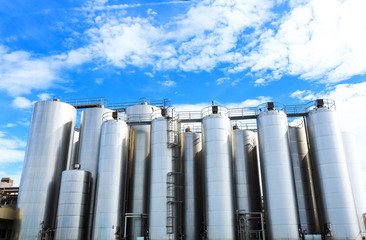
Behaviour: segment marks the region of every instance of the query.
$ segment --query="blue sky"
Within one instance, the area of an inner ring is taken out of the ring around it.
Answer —
[[[354,133],[360,146],[366,146],[366,113],[364,105],[366,100],[366,2],[358,0],[223,0],[159,1],[107,0],[85,1],[66,0],[54,1],[38,0],[34,1],[14,0],[1,2],[0,15],[0,106],[2,110],[0,117],[0,177],[13,176],[19,182],[31,116],[33,102],[59,96],[66,99],[106,96],[110,103],[137,101],[141,96],[154,100],[168,98],[180,109],[199,109],[215,100],[221,104],[233,107],[253,106],[271,100],[289,104],[301,104],[317,98],[330,98],[336,101],[342,130]],[[366,161],[366,154],[361,157]]]

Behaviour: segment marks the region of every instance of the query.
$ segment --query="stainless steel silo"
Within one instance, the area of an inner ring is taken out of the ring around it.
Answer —
[[[53,231],[55,227],[56,213],[62,172],[65,168],[71,153],[71,145],[72,133],[74,128],[76,113],[76,109],[72,106],[68,104],[56,101],[42,101],[36,103],[34,106],[27,147],[19,191],[18,206],[20,211],[21,219],[17,223],[14,232],[15,234],[12,239],[36,239],[43,235],[53,235]]]
[[[260,187],[258,162],[256,149],[257,135],[255,131],[234,129],[232,134],[234,180],[235,184],[236,200],[236,209],[238,214],[242,217],[238,227],[242,231],[239,231],[240,236],[245,236],[244,239],[249,239],[260,234],[261,230],[261,217],[260,213],[262,212]]]
[[[363,176],[364,174],[360,156],[357,148],[356,147],[357,145],[355,141],[354,135],[348,132],[343,132],[342,135],[346,157],[353,193],[354,198],[359,222],[361,230],[362,236],[366,236],[366,229],[365,231],[366,223],[363,214],[366,214],[366,201],[365,203],[366,195],[366,190],[364,186]]]
[[[299,217],[300,219],[301,229],[304,234],[320,234],[320,225],[318,212],[317,208],[315,191],[311,165],[310,156],[307,138],[306,131],[305,127],[289,127],[289,143],[291,155],[293,171],[294,175],[298,208]]]
[[[150,149],[151,125],[132,125],[130,129],[129,161],[128,180],[128,200],[126,213],[128,213],[127,222],[127,234],[128,239],[135,239],[140,236],[145,236],[147,231],[147,224],[148,204],[150,168]],[[154,107],[143,103],[140,105],[129,106],[126,110],[126,120],[129,122],[133,122],[150,121],[155,114],[152,114],[158,110]]]
[[[323,231],[325,235],[330,237],[335,240],[360,239],[360,231],[348,170],[345,154],[343,146],[342,137],[337,117],[335,111],[326,107],[317,107],[309,112],[308,117],[308,126],[311,148],[314,158],[314,164],[318,189],[319,201],[323,223]]]
[[[352,188],[359,222],[362,234],[362,236],[366,236],[365,224],[365,220],[363,214],[366,214],[366,191],[363,178],[364,174],[360,156],[358,151],[356,142],[353,134],[346,132],[342,132],[342,136],[346,157]]]
[[[178,239],[176,221],[178,217],[177,207],[178,201],[176,193],[176,182],[177,178],[173,161],[177,160],[173,153],[174,148],[177,147],[177,140],[175,136],[178,130],[177,123],[176,121],[162,117],[152,120],[151,151],[151,165],[150,188],[149,219],[149,239],[154,240],[162,240],[166,239],[173,240]]]
[[[235,239],[236,235],[235,228],[235,213],[234,204],[232,160],[231,155],[232,150],[231,141],[231,128],[229,118],[219,111],[214,114],[209,114],[203,118],[202,122],[203,138],[204,164],[205,180],[205,222],[207,226],[207,238],[211,240],[230,240]]]
[[[55,240],[81,240],[86,239],[86,232],[88,220],[88,208],[90,188],[90,172],[79,170],[73,169],[75,170],[67,170],[62,173],[62,178],[57,213],[57,226],[55,236]]]
[[[95,200],[95,193],[97,178],[98,161],[99,155],[99,150],[101,131],[102,126],[103,114],[112,111],[104,108],[87,108],[82,113],[80,127],[79,153],[78,158],[78,162],[81,166],[81,170],[89,171],[91,174],[91,186],[90,199],[89,216],[89,220],[87,234],[87,239],[90,239],[92,234],[93,216]]]
[[[80,130],[78,129],[74,129],[73,134],[73,140],[72,147],[71,156],[67,165],[67,169],[73,169],[74,164],[78,162],[78,152],[79,146]]]
[[[299,223],[297,210],[296,195],[292,169],[289,149],[288,136],[287,117],[284,112],[276,110],[269,110],[259,114],[257,119],[258,131],[260,159],[261,172],[263,189],[263,196],[267,235],[269,239],[278,240],[283,239],[299,240],[299,233],[298,229]]]
[[[96,193],[94,214],[93,237],[92,239],[99,240],[119,239],[123,236],[124,220],[124,212],[125,200],[126,184],[128,149],[128,126],[124,121],[116,120],[108,120],[103,123],[101,134],[99,161],[97,186]]]
[[[192,239],[192,240],[200,238],[201,216],[200,212],[201,208],[200,201],[200,190],[201,192],[200,183],[201,185],[199,169],[200,153],[202,149],[201,133],[196,133],[190,132],[187,130],[182,136],[181,144],[182,154],[181,160],[183,161],[184,191],[184,199],[183,203],[184,207],[183,214],[183,228],[185,239]]]

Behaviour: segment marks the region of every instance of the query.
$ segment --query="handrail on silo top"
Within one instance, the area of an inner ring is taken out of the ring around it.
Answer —
[[[286,106],[283,104],[279,102],[266,102],[268,103],[264,103],[257,106],[257,115],[263,112],[270,111],[281,111],[286,112]]]
[[[178,111],[176,112],[177,114],[177,118],[181,120],[195,120],[200,119],[202,118],[202,114],[201,111]]]
[[[336,110],[336,108],[335,101],[330,99],[318,99],[307,103],[306,105],[306,109],[308,112],[316,108],[327,108],[331,110]]]
[[[249,122],[242,120],[239,120],[235,121],[230,121],[230,122],[232,129],[233,130],[237,130],[235,129],[242,130],[248,130],[257,131],[257,125],[255,121],[256,120]]]
[[[211,105],[206,107],[201,110],[202,118],[209,115],[214,114],[216,114],[224,116],[228,116],[229,114],[228,108],[221,106],[215,105]]]
[[[125,114],[118,111],[114,111],[110,112],[107,112],[102,115],[102,119],[103,123],[105,121],[111,120],[113,119],[118,121],[119,120],[124,120],[125,118]]]

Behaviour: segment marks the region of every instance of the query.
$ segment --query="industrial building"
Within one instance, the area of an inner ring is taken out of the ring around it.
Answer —
[[[178,240],[182,239],[235,240],[254,239],[289,240],[312,239],[357,240],[365,238],[366,193],[362,181],[361,164],[355,150],[352,136],[341,132],[336,115],[335,103],[331,100],[319,99],[303,105],[286,105],[270,102],[248,108],[230,109],[213,104],[199,111],[176,111],[167,100],[155,101],[144,99],[134,103],[108,104],[104,98],[91,99],[42,101],[35,102],[17,203],[17,215],[12,233],[12,239],[41,239],[74,240],[79,239]],[[76,113],[80,108],[82,112],[79,127]]]

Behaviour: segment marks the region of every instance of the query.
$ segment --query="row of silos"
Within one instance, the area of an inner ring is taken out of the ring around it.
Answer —
[[[74,137],[75,109],[70,105],[56,101],[46,102],[35,104],[22,179],[19,201],[22,216],[15,239],[52,239],[53,234],[56,239],[136,239],[147,236],[151,239],[260,239],[265,236],[269,239],[299,239],[309,234],[313,235],[321,233],[330,239],[361,239],[360,226],[365,208],[360,199],[364,191],[357,191],[358,179],[350,179],[348,167],[358,168],[359,162],[355,161],[347,164],[342,139],[334,111],[324,106],[319,106],[310,111],[303,127],[288,127],[288,121],[285,113],[272,107],[266,109],[257,116],[258,132],[248,130],[232,129],[228,115],[222,108],[211,107],[202,119],[202,133],[192,132],[188,129],[180,138],[179,120],[166,116],[161,116],[160,109],[144,104],[127,107],[125,121],[113,117],[112,111],[104,108],[92,108],[83,110],[79,141]],[[71,169],[76,162],[80,169]],[[264,204],[262,209],[261,188]],[[257,231],[264,226],[266,231]],[[260,218],[249,218],[254,214]],[[70,168],[64,172],[61,179],[61,171]]]

